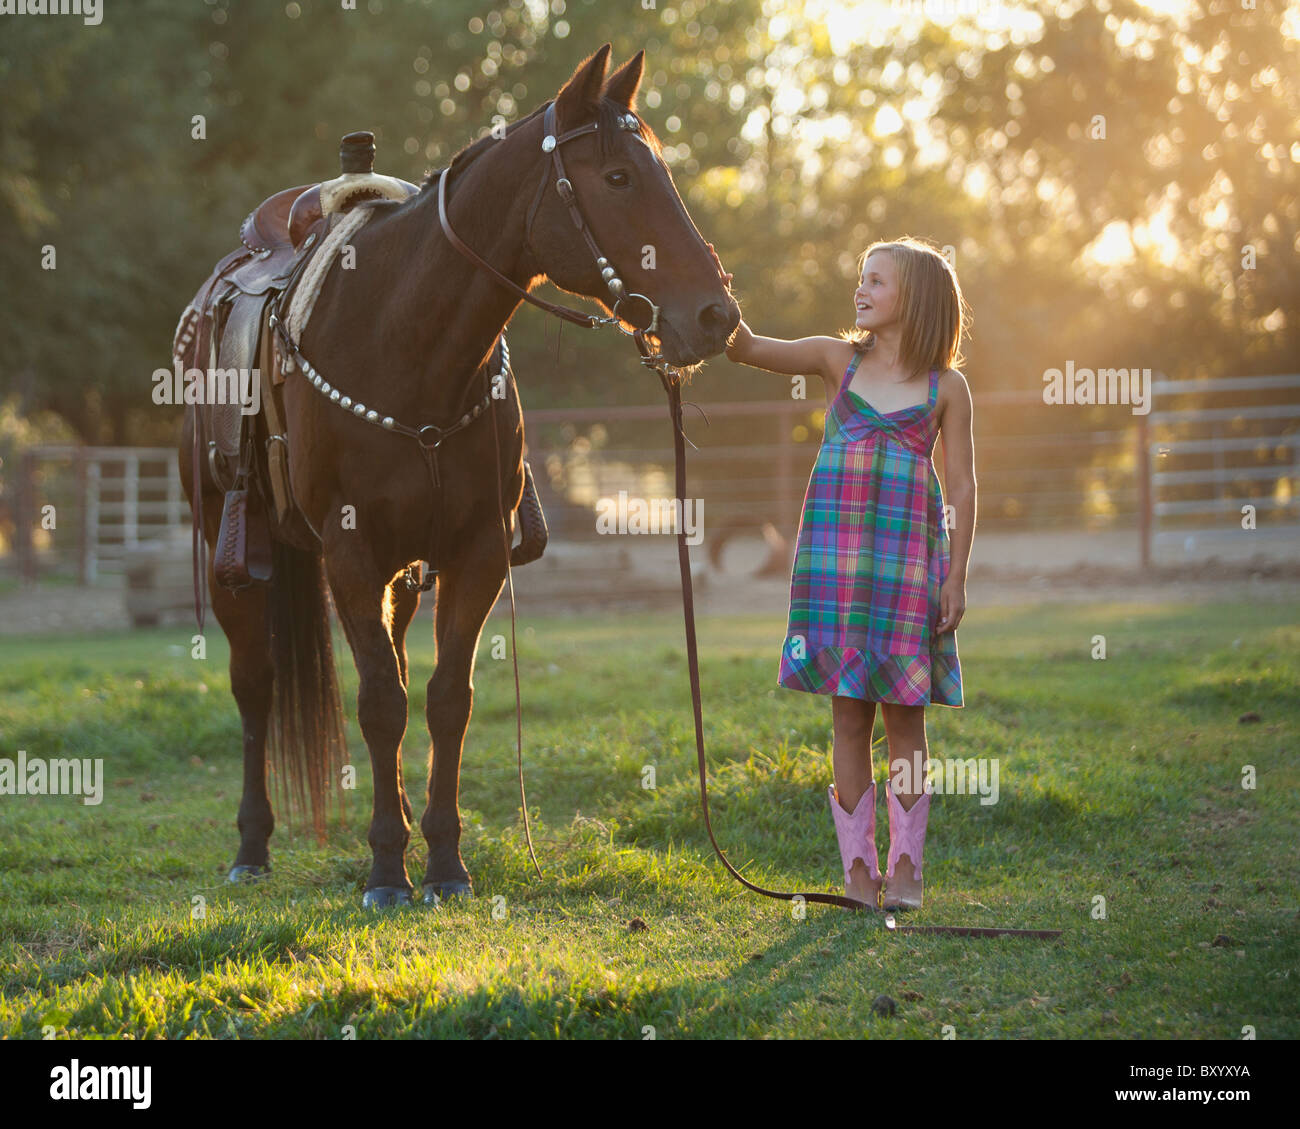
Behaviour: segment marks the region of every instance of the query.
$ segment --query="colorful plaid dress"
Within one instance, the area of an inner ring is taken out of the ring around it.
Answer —
[[[825,434],[806,492],[792,573],[788,628],[780,662],[779,685],[789,689],[907,705],[964,705],[955,633],[935,634],[940,611],[939,590],[949,570],[949,542],[943,519],[943,497],[930,456],[937,437],[937,369],[930,372],[928,401],[896,412],[881,413],[848,388],[861,356],[856,352],[826,417]]]

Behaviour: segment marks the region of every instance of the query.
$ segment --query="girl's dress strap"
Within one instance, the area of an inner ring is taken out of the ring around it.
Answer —
[[[843,377],[839,392],[843,392],[852,378],[860,361],[862,354],[855,350],[853,357],[849,364]]]

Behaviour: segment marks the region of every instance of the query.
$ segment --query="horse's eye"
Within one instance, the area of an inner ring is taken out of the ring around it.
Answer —
[[[618,188],[628,187],[630,181],[628,175],[624,172],[618,171],[607,174],[605,178],[608,184],[613,187]]]

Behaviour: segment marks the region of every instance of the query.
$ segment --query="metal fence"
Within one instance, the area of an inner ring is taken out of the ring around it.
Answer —
[[[976,392],[975,434],[980,526],[987,533],[1130,531],[1148,564],[1154,547],[1172,541],[1242,535],[1242,505],[1256,507],[1256,535],[1300,539],[1300,501],[1296,489],[1300,455],[1300,375],[1170,381],[1157,374],[1151,398],[1160,406],[1143,417],[1117,407],[1062,410],[1035,392]],[[120,571],[127,550],[189,522],[172,448],[31,447],[19,456],[16,490],[7,489],[9,569],[28,579],[54,571],[92,584],[101,573]],[[685,392],[704,412],[687,407],[688,497],[699,500],[710,555],[738,531],[790,543],[797,528],[804,491],[823,431],[824,400],[709,402],[697,387]],[[596,508],[605,499],[672,499],[672,439],[666,403],[621,407],[525,408],[527,449],[554,539],[577,542],[597,540]],[[933,456],[941,480],[945,466],[941,440]],[[50,505],[57,526],[45,529]]]
[[[1300,540],[1300,374],[1288,374],[1196,380],[1158,380],[1152,392],[1164,402],[1192,399],[1203,401],[1194,406],[1155,409],[1139,424],[1140,481],[1147,484],[1142,497],[1142,561],[1149,564],[1153,547],[1169,542],[1240,540],[1244,534],[1256,539]]]
[[[1040,531],[1061,528],[1137,528],[1140,492],[1135,476],[1134,423],[1116,427],[1101,414],[1086,421],[1046,405],[1036,393],[1002,392],[977,396],[975,439],[981,528],[1008,531]],[[709,537],[739,529],[759,530],[768,523],[790,539],[797,528],[806,484],[822,437],[825,401],[701,402],[708,421],[687,406],[684,424],[695,449],[688,449],[688,496],[704,500]],[[591,507],[623,490],[638,497],[672,497],[672,445],[666,406],[525,410],[528,453],[553,525],[565,537],[579,539],[597,536]],[[945,477],[942,439],[933,454],[940,481]],[[1059,431],[1066,418],[1080,423],[1074,431]]]
[[[124,448],[45,445],[28,448],[20,453],[12,503],[11,555],[18,575],[28,581],[49,572],[74,576],[84,584],[93,584],[103,572],[120,572],[127,552],[187,523],[190,515],[181,486],[174,448]]]

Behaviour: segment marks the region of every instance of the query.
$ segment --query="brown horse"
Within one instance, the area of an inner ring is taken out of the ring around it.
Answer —
[[[272,583],[232,593],[209,579],[214,611],[229,641],[231,682],[243,727],[243,790],[238,819],[240,843],[230,880],[264,874],[274,821],[267,785],[267,739],[301,794],[305,777],[314,796],[337,787],[343,740],[329,629],[327,584],[359,671],[357,718],[371,758],[375,796],[368,838],[373,856],[364,905],[410,903],[413,889],[403,864],[413,816],[403,785],[401,745],[408,721],[406,634],[420,598],[401,581],[412,562],[431,561],[436,569],[436,668],[427,685],[426,714],[431,741],[426,809],[419,825],[429,848],[423,886],[425,903],[473,891],[459,848],[458,786],[463,741],[472,711],[474,662],[482,627],[506,580],[509,535],[500,518],[518,507],[523,485],[521,408],[513,387],[465,427],[449,430],[495,365],[498,340],[525,292],[546,278],[611,310],[611,273],[658,304],[657,339],[666,361],[688,366],[721,352],[740,315],[676,191],[653,132],[633,114],[644,62],[640,52],[607,78],[608,43],[579,66],[554,99],[496,137],[486,136],[458,152],[445,172],[446,213],[455,235],[514,285],[504,285],[452,243],[440,221],[437,174],[406,202],[374,204],[372,218],[354,237],[355,269],[330,271],[299,346],[311,369],[285,367],[284,408],[293,495],[314,536],[276,528]],[[437,450],[436,488],[421,440],[375,424],[375,412],[416,429],[433,422],[448,430]],[[211,551],[217,536],[222,495],[203,469],[203,535]],[[546,123],[565,135],[566,179],[551,176],[554,142],[543,144]],[[321,394],[320,379],[373,410],[370,420]],[[190,457],[194,420],[187,418],[180,458],[187,496],[194,497]],[[575,231],[575,203],[588,226]],[[593,238],[608,262],[592,258]]]

